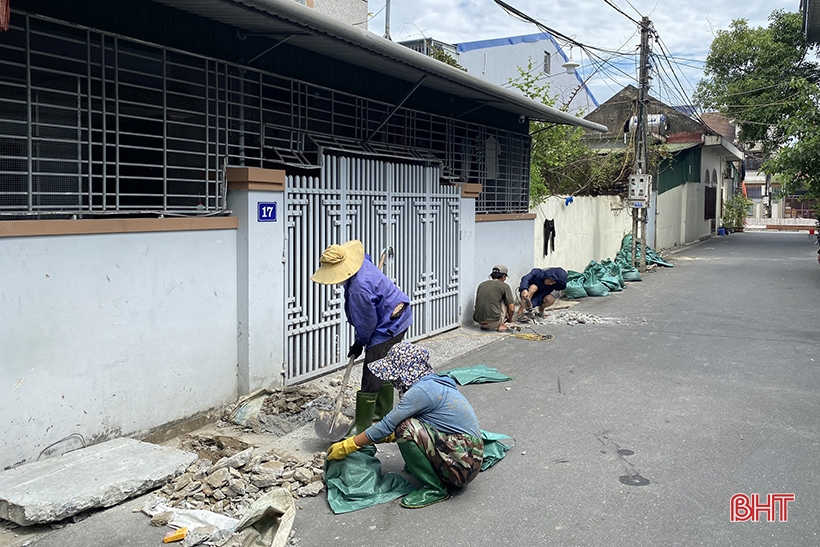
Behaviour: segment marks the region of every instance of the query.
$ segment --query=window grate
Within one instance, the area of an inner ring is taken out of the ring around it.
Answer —
[[[524,212],[528,210],[529,136],[406,109],[232,64],[27,15],[16,17],[0,45],[0,171],[0,216],[7,218],[141,214],[217,214],[226,210],[221,175],[223,163],[234,166],[320,168],[324,149],[379,156],[397,161],[424,160],[441,165],[442,183],[481,183],[485,189],[477,203],[478,212]]]

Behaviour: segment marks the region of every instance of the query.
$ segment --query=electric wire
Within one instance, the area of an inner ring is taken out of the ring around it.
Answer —
[[[634,23],[640,26],[640,23],[633,18],[628,15],[611,1],[612,0],[603,0],[605,3],[614,9],[628,19]]]

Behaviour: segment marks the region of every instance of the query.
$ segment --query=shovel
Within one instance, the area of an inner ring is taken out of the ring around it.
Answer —
[[[342,404],[349,377],[355,361],[355,357],[351,355],[340,387],[340,391],[336,399],[333,412],[324,411],[320,411],[316,417],[314,426],[316,435],[323,439],[336,442],[342,439],[347,433],[353,423],[353,419],[341,413]]]

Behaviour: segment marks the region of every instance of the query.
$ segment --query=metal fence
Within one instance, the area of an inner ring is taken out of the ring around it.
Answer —
[[[530,137],[381,103],[281,76],[26,14],[16,14],[0,42],[0,194],[0,217],[94,216],[116,214],[215,214],[225,209],[224,165],[321,169],[325,150],[387,158],[393,161],[422,160],[440,167],[440,182],[478,182],[486,189],[477,202],[477,212],[525,212],[528,208]]]
[[[343,287],[339,285],[319,285],[309,280],[304,273],[316,271],[321,250],[331,244],[359,238],[376,265],[384,258],[383,271],[410,297],[414,322],[407,335],[408,339],[420,338],[458,326],[459,252],[459,195],[457,187],[438,185],[439,169],[420,164],[394,163],[374,159],[326,155],[320,177],[288,177],[286,190],[287,217],[286,348],[286,383],[296,383],[326,373],[340,366],[352,341],[352,330],[347,324],[343,309]]]

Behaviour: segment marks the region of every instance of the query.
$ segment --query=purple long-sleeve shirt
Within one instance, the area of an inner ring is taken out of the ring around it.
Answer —
[[[409,306],[410,298],[403,292],[373,264],[369,255],[365,255],[365,259],[359,271],[344,283],[345,296],[344,309],[348,322],[355,328],[355,341],[365,347],[375,345],[389,340],[407,329],[412,323],[412,311]],[[405,303],[407,307],[400,317],[393,319],[389,318],[399,303]]]

